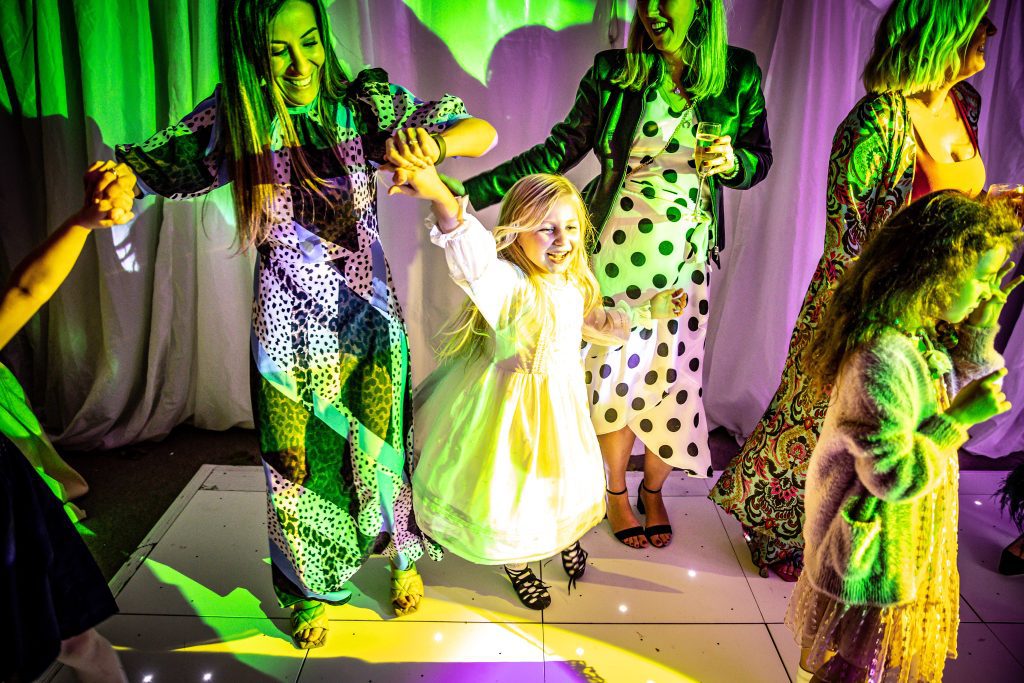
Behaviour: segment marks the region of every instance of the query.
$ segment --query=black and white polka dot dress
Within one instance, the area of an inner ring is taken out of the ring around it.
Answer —
[[[702,197],[698,197],[698,179],[692,162],[696,123],[691,110],[673,112],[661,96],[650,97],[630,154],[629,169],[633,169],[624,182],[593,254],[594,269],[604,296],[634,304],[643,303],[661,290],[683,288],[689,301],[678,319],[656,320],[653,330],[639,328],[625,345],[617,347],[586,346],[584,350],[592,417],[598,435],[629,427],[649,450],[692,476],[705,477],[712,475],[702,397],[702,370],[709,305],[709,250],[710,225],[692,217],[697,200],[707,212],[709,194],[706,185]],[[641,164],[643,157],[655,157],[652,164]]]

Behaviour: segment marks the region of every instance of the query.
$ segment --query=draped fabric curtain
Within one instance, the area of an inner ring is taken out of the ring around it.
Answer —
[[[251,305],[252,257],[235,249],[230,192],[224,188],[197,202],[140,200],[131,226],[95,233],[65,287],[4,354],[61,445],[78,448],[110,447],[164,435],[182,421],[212,429],[251,424],[248,390],[248,322]],[[714,273],[704,395],[710,421],[740,436],[750,432],[777,386],[793,323],[823,243],[826,167],[832,132],[863,92],[858,77],[887,0],[727,0],[731,43],[754,50],[763,73],[776,164],[765,182],[748,192],[726,192],[727,243],[721,270]],[[0,139],[7,163],[0,164],[0,269],[8,270],[80,203],[80,173],[92,159],[111,158],[112,144],[140,140],[187,114],[217,83],[215,1],[209,0],[13,0],[0,4]],[[424,99],[450,92],[463,98],[470,112],[491,121],[499,131],[499,144],[486,158],[445,161],[444,172],[465,178],[533,145],[569,110],[580,78],[599,50],[624,46],[633,0],[552,0],[540,4],[502,0],[328,0],[337,52],[351,71],[373,64]],[[380,195],[382,237],[408,322],[415,380],[422,380],[434,365],[431,344],[462,296],[447,276],[443,255],[426,240],[423,203]],[[993,0],[989,15],[1001,31],[989,44],[987,69],[970,81],[982,92],[981,146],[990,182],[1024,181],[1024,2]],[[1018,299],[1007,307],[1001,339],[1011,371],[1004,384],[1015,409],[975,429],[967,448],[993,457],[1024,449],[1024,327]],[[591,158],[568,174],[580,187],[597,172]],[[481,212],[486,225],[497,217],[494,208]]]

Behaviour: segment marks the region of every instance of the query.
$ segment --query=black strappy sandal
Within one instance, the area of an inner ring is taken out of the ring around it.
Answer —
[[[633,546],[626,542],[628,539],[637,538],[641,538],[645,536],[644,528],[640,526],[634,526],[618,531],[613,531],[613,535],[622,543],[628,547],[635,549],[642,549],[642,546]],[[606,492],[610,495],[618,496],[627,494],[627,489],[616,492],[606,488]]]
[[[522,604],[529,609],[542,610],[550,606],[551,600],[547,585],[540,581],[528,566],[520,570],[512,570],[506,565],[504,569],[509,578],[518,597]]]
[[[653,526],[645,526],[643,532],[651,546],[658,548],[665,548],[672,542],[670,541],[659,545],[653,541],[653,536],[668,534],[673,534],[673,530],[670,524],[661,524]],[[641,490],[651,494],[656,494],[660,493],[662,489],[652,490],[646,487],[643,478],[637,491],[636,506],[639,513],[646,515],[646,511],[641,494]]]
[[[586,563],[589,555],[587,551],[582,548],[579,541],[576,542],[561,552],[561,559],[563,568],[569,578],[568,589],[570,593],[577,581],[584,575],[586,568]]]

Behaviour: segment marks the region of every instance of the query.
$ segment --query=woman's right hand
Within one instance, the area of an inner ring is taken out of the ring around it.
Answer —
[[[981,423],[999,414],[1009,411],[1012,407],[1002,390],[1002,380],[1007,373],[1006,368],[1001,368],[983,377],[975,380],[966,385],[957,393],[946,412],[947,415],[966,427]]]

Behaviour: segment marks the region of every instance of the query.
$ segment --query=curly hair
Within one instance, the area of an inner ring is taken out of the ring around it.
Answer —
[[[1011,205],[1003,200],[974,200],[957,191],[945,190],[922,197],[891,217],[879,230],[837,284],[831,301],[823,316],[817,332],[803,353],[803,362],[818,387],[825,387],[835,380],[844,356],[853,349],[877,337],[881,331],[901,318],[922,320],[933,337],[937,315],[953,301],[958,283],[964,273],[973,270],[984,253],[1001,245],[1010,253],[1021,238],[1020,221]]]
[[[1020,532],[1024,532],[1024,463],[1017,465],[1007,476],[997,493],[1002,509],[1008,513],[1010,518],[1015,524]]]
[[[911,94],[936,88],[948,82],[959,73],[963,55],[976,29],[988,10],[990,0],[928,0],[895,0],[882,18],[876,31],[872,53],[865,67],[862,78],[866,90],[871,94],[893,90]]]

